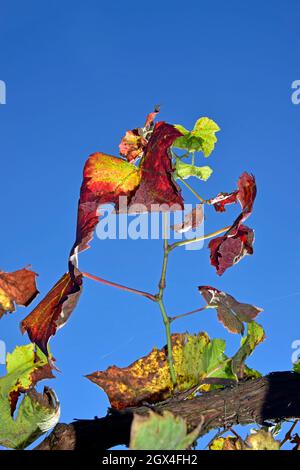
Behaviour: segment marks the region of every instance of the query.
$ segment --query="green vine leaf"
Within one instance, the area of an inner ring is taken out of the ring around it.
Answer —
[[[298,362],[294,363],[293,368],[294,372],[300,373],[300,361],[296,361]]]
[[[203,166],[201,167],[190,164],[187,164],[183,162],[179,159],[177,159],[175,169],[174,177],[176,178],[187,179],[192,176],[197,178],[203,181],[207,181],[211,175],[213,171],[209,166]]]
[[[214,149],[217,139],[215,135],[220,129],[218,125],[212,120],[207,117],[203,117],[197,120],[192,131],[189,131],[180,125],[174,125],[183,135],[175,140],[173,145],[174,147],[187,150],[189,152],[197,152],[202,151],[205,157],[209,157]]]
[[[265,338],[265,333],[263,327],[257,323],[253,321],[252,323],[248,323],[248,327],[247,334],[241,341],[241,346],[237,352],[232,359],[232,370],[235,376],[239,378],[243,377],[245,371],[245,367],[244,363],[247,358],[252,354],[254,350]]]
[[[58,421],[60,413],[60,408],[59,403],[55,394],[51,389],[45,388],[43,394],[37,392],[33,387],[40,380],[53,377],[51,370],[46,357],[43,353],[32,344],[24,346],[16,347],[12,354],[7,354],[7,374],[0,378],[0,445],[10,448],[17,449],[22,449],[26,447],[44,433],[53,427]],[[18,400],[22,393],[24,396],[16,412]]]
[[[201,424],[190,433],[188,435],[186,421],[180,417],[176,417],[170,412],[166,411],[161,415],[155,413],[150,411],[148,416],[142,416],[135,414],[131,428],[130,448],[134,450],[184,450],[190,447],[197,439],[201,428]]]

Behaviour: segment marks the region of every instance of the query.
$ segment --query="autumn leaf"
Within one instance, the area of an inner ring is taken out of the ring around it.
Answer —
[[[39,293],[36,286],[36,276],[38,275],[29,269],[24,268],[24,269],[9,273],[0,270],[0,318],[7,312],[15,312],[15,304],[23,306],[28,306]]]
[[[39,346],[45,355],[49,355],[47,346],[49,340],[56,332],[60,328],[66,323],[76,305],[82,290],[82,275],[76,270],[77,275],[74,279],[70,273],[65,273],[44,298],[34,309],[21,323],[21,329],[23,333],[26,331],[31,341]]]
[[[238,302],[234,297],[211,286],[199,286],[198,288],[205,301],[207,302],[208,307],[216,308],[219,321],[223,324],[228,331],[234,333],[244,334],[244,327],[243,322],[252,322],[263,309],[244,303]]]
[[[17,347],[12,354],[7,354],[7,371],[6,375],[0,378],[0,445],[10,448],[23,449],[40,436],[54,426],[58,421],[60,413],[59,403],[54,392],[46,387],[43,394],[37,393],[33,386],[39,381],[44,379],[53,377],[47,358],[34,344]],[[21,394],[24,395],[17,409],[18,401]]]
[[[183,201],[180,190],[173,177],[173,172],[171,156],[169,153],[169,149],[174,141],[181,133],[175,127],[164,122],[158,122],[155,126],[146,149],[144,157],[141,163],[141,182],[130,202],[129,211],[134,212],[161,211],[173,211],[183,209]]]
[[[159,106],[154,108],[154,112],[149,113],[146,119],[145,125],[141,128],[137,128],[127,131],[125,135],[122,139],[120,145],[119,144],[120,155],[125,157],[130,163],[134,163],[135,161],[143,156],[147,145],[153,130],[154,125],[154,121],[159,111]]]
[[[92,238],[94,230],[99,218],[98,210],[99,204],[112,203],[117,204],[120,196],[130,196],[140,183],[140,173],[139,169],[119,158],[101,153],[94,153],[88,159],[85,165],[83,175],[83,180],[80,193],[80,198],[78,206],[78,213],[76,239],[70,254],[71,262],[78,252],[86,250],[89,246],[88,244]]]
[[[238,229],[229,230],[224,236],[218,237],[211,240],[208,246],[210,250],[210,256],[211,264],[216,267],[217,274],[221,275],[230,267],[236,264],[247,255],[252,255],[253,251],[254,233],[253,229],[243,225],[240,225]]]
[[[244,450],[243,442],[239,438],[232,436],[228,436],[224,437],[220,437],[215,439],[214,440],[209,446],[209,450],[218,451],[231,451]]]
[[[187,428],[187,424],[185,420],[178,416],[174,416],[170,411],[164,411],[162,415],[149,411],[148,416],[142,416],[135,413],[131,427],[130,442],[130,449],[135,450],[184,450],[190,447],[197,439],[201,428],[201,424],[195,428],[192,432],[188,433]]]
[[[87,375],[88,379],[95,383],[107,393],[112,407],[118,409],[139,405],[144,402],[152,403],[167,399],[172,395],[173,387],[167,357],[167,347],[160,350],[155,348],[146,356],[136,361],[126,368],[119,368],[115,366],[110,367],[105,371],[100,371]],[[175,372],[177,379],[177,391],[184,391],[196,385],[206,377],[217,377],[232,378],[231,369],[227,367],[228,361],[224,354],[225,342],[219,339],[211,340],[205,332],[197,335],[177,334],[172,334],[172,348]]]
[[[232,359],[232,370],[234,374],[237,378],[243,378],[245,370],[245,360],[252,354],[254,350],[265,338],[265,333],[263,327],[254,321],[248,324],[247,334],[241,341],[241,345],[239,349]]]
[[[184,218],[183,222],[173,225],[171,228],[175,231],[179,233],[183,233],[196,228],[200,226],[203,223],[204,219],[204,214],[203,205],[201,204],[197,204],[195,208],[191,209],[193,210],[187,214]]]

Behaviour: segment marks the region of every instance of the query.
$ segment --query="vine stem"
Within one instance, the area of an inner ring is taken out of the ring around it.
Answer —
[[[198,200],[200,200],[201,203],[207,203],[207,201],[199,195],[193,187],[182,178],[179,176],[180,181],[189,189]]]
[[[176,242],[168,246],[168,252],[172,251],[173,249],[177,247],[186,245],[194,243],[200,241],[215,237],[216,236],[221,234],[227,231],[232,227],[230,226],[228,226],[221,229],[206,235],[201,236],[193,239],[188,240],[184,240]]]
[[[163,300],[164,290],[166,286],[166,277],[168,258],[169,253],[168,236],[168,213],[163,213],[163,261],[161,275],[159,282],[159,291],[156,297],[162,316],[166,335],[167,343],[168,361],[171,378],[174,387],[175,389],[177,381],[174,366],[172,347],[171,330],[170,326],[171,322],[167,314],[165,306]]]
[[[81,274],[85,277],[90,279],[108,286],[114,287],[124,291],[130,292],[147,298],[150,300],[157,302],[157,297],[154,295],[150,293],[142,291],[122,285],[111,281],[106,280],[86,272],[82,272]]]
[[[176,320],[193,314],[199,312],[206,310],[208,307],[209,306],[205,306],[200,308],[199,308],[192,311],[175,316],[170,318],[170,322],[172,322]]]
[[[280,443],[280,448],[288,441],[290,441],[292,436],[292,433],[297,424],[298,424],[299,420],[300,419],[295,419],[291,427],[286,434],[284,438]]]

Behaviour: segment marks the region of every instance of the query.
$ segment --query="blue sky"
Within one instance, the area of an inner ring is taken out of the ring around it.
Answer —
[[[298,54],[300,44],[299,31],[300,3],[293,0],[284,5],[278,1],[215,2],[189,1],[183,3],[176,0],[143,4],[137,1],[107,3],[91,0],[85,2],[47,1],[1,2],[0,27],[0,78],[7,84],[7,105],[0,105],[1,203],[1,269],[11,271],[30,264],[39,275],[38,284],[42,297],[66,269],[68,251],[74,240],[77,203],[83,165],[89,154],[98,151],[118,155],[118,142],[126,129],[142,125],[146,114],[158,103],[162,105],[161,119],[191,127],[199,116],[209,116],[220,125],[219,142],[208,162],[215,171],[208,183],[194,182],[195,186],[204,197],[210,197],[221,191],[233,191],[239,176],[244,170],[254,173],[257,179],[258,191],[254,212],[247,224],[256,229],[255,255],[247,258],[219,278],[210,264],[207,246],[199,252],[179,250],[171,254],[166,297],[169,312],[176,314],[203,306],[196,286],[211,285],[230,293],[242,301],[253,303],[265,309],[259,320],[266,329],[267,339],[250,359],[249,364],[264,373],[291,368],[291,342],[300,338],[298,305],[300,300],[298,232],[300,228],[298,213],[299,185],[299,139],[300,107],[291,103],[291,83],[300,78]],[[105,394],[82,376],[113,364],[124,366],[165,342],[161,318],[156,306],[149,301],[87,280],[79,305],[65,328],[52,339],[51,348],[61,371],[52,383],[61,400],[63,421],[104,415],[108,404]],[[160,270],[162,249],[160,241],[102,241],[95,238],[91,249],[80,257],[80,265],[86,271],[144,290],[155,291]],[[222,328],[212,311],[177,321],[176,331],[206,331],[213,337],[225,337],[229,353],[237,349],[239,339]],[[27,312],[20,308],[16,313],[2,319],[0,338],[6,342],[8,351],[29,340],[21,335],[18,325]],[[238,208],[233,206],[224,215],[207,211],[206,227],[210,231],[229,224],[236,216]]]

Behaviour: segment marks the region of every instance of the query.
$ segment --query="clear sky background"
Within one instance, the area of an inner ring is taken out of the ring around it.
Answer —
[[[147,4],[136,1],[75,1],[0,0],[0,79],[7,83],[7,105],[0,105],[1,205],[1,269],[11,271],[30,264],[39,275],[38,284],[41,294],[34,306],[66,270],[68,252],[74,240],[78,196],[84,162],[90,153],[101,151],[117,155],[119,141],[126,130],[143,124],[146,114],[158,103],[162,105],[161,119],[191,127],[199,116],[209,116],[220,125],[219,142],[208,162],[215,171],[208,183],[194,182],[196,189],[207,199],[218,192],[235,190],[237,179],[244,170],[254,173],[257,179],[258,193],[253,214],[246,224],[256,229],[255,254],[246,258],[219,278],[209,263],[207,244],[202,251],[179,250],[171,253],[166,297],[169,313],[178,314],[204,305],[197,290],[198,285],[211,285],[230,293],[238,299],[265,308],[258,321],[265,327],[267,338],[247,363],[263,372],[291,369],[292,341],[300,339],[299,318],[300,287],[299,282],[299,141],[300,107],[291,103],[291,83],[299,77],[299,38],[300,4],[295,0],[284,3],[280,1],[153,1]],[[61,372],[49,384],[56,390],[62,405],[62,421],[105,415],[108,403],[105,393],[82,376],[110,365],[126,366],[156,346],[166,344],[159,310],[150,301],[86,280],[83,295],[69,322],[51,341],[51,348]],[[101,241],[95,238],[90,250],[80,256],[80,266],[91,273],[144,290],[155,291],[160,271],[162,250],[161,241]],[[212,337],[223,337],[228,341],[228,353],[234,352],[239,344],[238,336],[229,334],[217,321],[213,310],[181,320],[173,325],[177,332],[207,331]],[[19,332],[19,322],[31,311],[31,307],[1,319],[0,339],[6,342],[8,351],[29,340]],[[233,206],[224,214],[215,214],[213,209],[206,211],[206,230],[213,231],[232,222],[240,209]]]

